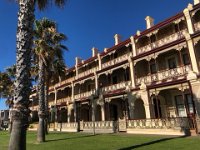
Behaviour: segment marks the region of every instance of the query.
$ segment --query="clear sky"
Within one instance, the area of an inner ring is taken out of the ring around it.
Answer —
[[[48,9],[43,12],[39,12],[36,8],[36,19],[39,19],[43,17],[46,17],[55,21],[58,23],[59,31],[67,35],[68,39],[64,44],[70,49],[65,55],[65,59],[67,66],[72,67],[75,63],[75,58],[76,56],[86,59],[92,56],[91,48],[95,47],[99,49],[99,51],[103,51],[104,48],[108,48],[114,46],[114,40],[113,36],[117,33],[121,35],[123,40],[127,39],[132,35],[138,30],[143,31],[146,27],[144,18],[148,15],[154,18],[156,24],[178,13],[187,7],[188,3],[193,3],[193,0],[69,0],[67,4],[64,9],[58,9],[54,7],[49,6]],[[0,28],[0,71],[2,71],[7,67],[15,63],[16,42],[16,35],[17,15],[18,7],[16,3],[12,3],[11,0],[1,0],[0,7],[0,21],[1,19]],[[4,101],[0,99],[0,109],[5,108]]]

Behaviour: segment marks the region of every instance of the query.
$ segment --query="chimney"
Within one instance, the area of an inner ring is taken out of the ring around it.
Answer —
[[[121,36],[119,34],[115,34],[114,37],[115,41],[115,45],[118,45],[121,41]]]
[[[154,19],[152,17],[148,16],[144,19],[146,20],[146,25],[147,29],[152,28],[150,27],[154,26]]]
[[[92,49],[92,57],[96,56],[98,53],[98,49],[94,47]]]
[[[196,5],[200,3],[200,0],[194,0],[194,5]]]
[[[77,65],[82,62],[82,59],[78,57],[76,57],[75,60],[76,61],[76,65]]]
[[[104,52],[107,52],[108,48],[104,48]]]

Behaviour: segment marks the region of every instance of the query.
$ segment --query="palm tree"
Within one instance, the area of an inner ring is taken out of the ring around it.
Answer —
[[[10,105],[11,99],[12,99],[13,87],[13,82],[9,75],[8,76],[7,72],[6,72],[1,73],[0,71],[0,97],[5,98],[6,98],[6,104],[9,105]]]
[[[46,101],[46,109],[45,106],[45,99],[48,95],[48,93],[47,92],[45,97],[45,89],[48,89],[49,78],[49,74],[48,73],[51,68],[51,64],[56,60],[63,60],[63,50],[68,48],[61,44],[62,40],[66,40],[66,36],[64,34],[57,32],[56,23],[52,21],[45,18],[41,19],[43,20],[36,20],[35,23],[35,27],[34,34],[35,32],[34,45],[34,50],[33,48],[34,57],[39,67],[38,74],[39,74],[38,81],[38,85],[39,105],[39,114],[38,112],[39,117],[39,121],[37,139],[38,142],[44,142],[45,140],[45,118],[47,118],[48,105],[47,98]]]
[[[10,138],[9,146],[9,150],[26,150],[26,130],[28,126],[28,117],[30,113],[29,109],[28,108],[29,104],[30,88],[31,83],[30,80],[30,65],[31,53],[33,33],[34,11],[36,4],[40,10],[42,10],[46,8],[53,0],[17,0],[17,1],[19,5],[18,20],[17,31],[17,42],[16,47],[17,51],[16,62],[16,71],[15,92],[15,96],[13,108],[12,112],[11,112],[13,120],[13,127]],[[67,0],[54,0],[54,3],[59,7],[63,7],[66,1]]]

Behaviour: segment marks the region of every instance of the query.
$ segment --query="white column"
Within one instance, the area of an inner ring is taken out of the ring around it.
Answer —
[[[136,50],[135,41],[134,36],[132,36],[130,37],[132,49],[133,57],[137,55]]]
[[[98,52],[98,58],[99,66],[99,70],[103,69],[102,68],[102,65],[101,58],[100,54]]]
[[[105,104],[101,105],[101,113],[102,121],[105,121],[105,112],[104,105]]]
[[[191,8],[189,8],[190,6],[189,4],[187,9],[186,7],[183,12],[185,16],[186,20],[189,33],[192,34],[194,33],[194,30],[191,18],[189,9]]]
[[[144,89],[144,90],[140,92],[142,100],[144,101],[144,105],[146,117],[147,119],[151,118],[151,114],[149,100],[148,93],[147,89]]]
[[[97,92],[98,86],[98,77],[96,73],[97,72],[94,73],[95,77],[95,89]]]
[[[196,57],[195,54],[194,46],[193,41],[191,38],[190,34],[185,34],[185,36],[187,43],[189,53],[192,67],[193,72],[198,74],[199,72],[199,70]]]
[[[72,92],[71,98],[73,102],[74,100],[74,86],[73,82],[71,82]]]
[[[130,70],[131,79],[132,87],[135,88],[135,84],[134,73],[134,65],[131,59],[132,58],[129,58],[129,62]]]
[[[55,87],[54,88],[55,95],[54,100],[54,104],[57,105],[57,91]]]

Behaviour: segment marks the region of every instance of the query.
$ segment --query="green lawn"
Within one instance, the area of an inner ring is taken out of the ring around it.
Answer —
[[[94,136],[90,134],[76,133],[50,133],[47,137],[45,143],[39,144],[36,141],[36,132],[29,132],[28,135],[27,146],[27,150],[132,150],[130,149],[146,150],[196,150],[200,149],[200,137],[174,137],[166,136],[146,135],[141,135],[119,134],[99,134]],[[7,148],[9,137],[9,133],[2,131],[0,131],[0,150],[7,150]]]

